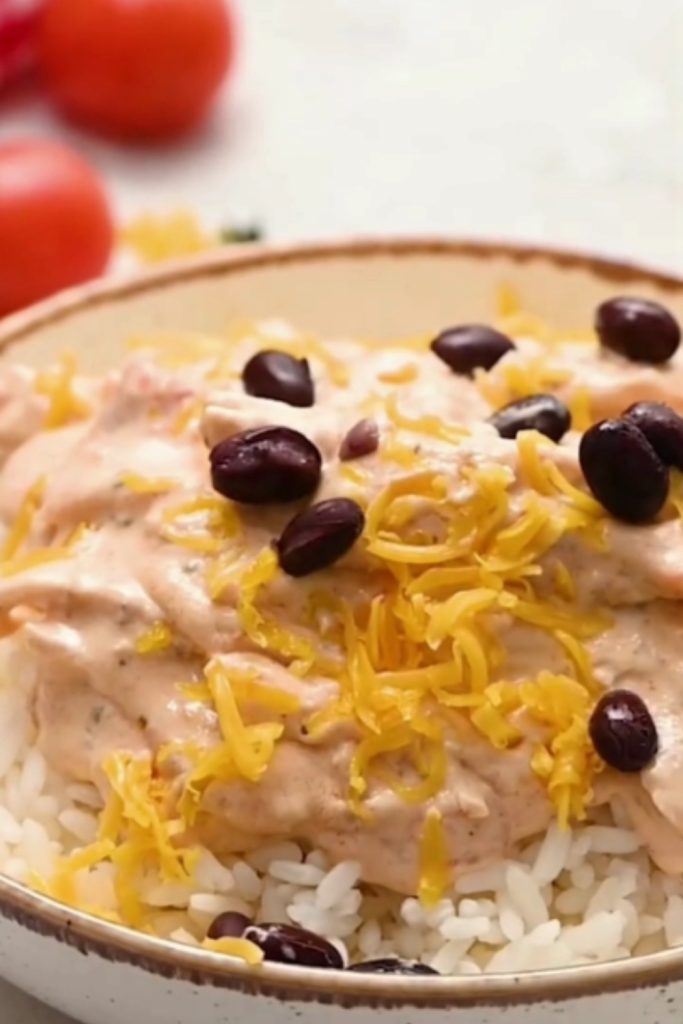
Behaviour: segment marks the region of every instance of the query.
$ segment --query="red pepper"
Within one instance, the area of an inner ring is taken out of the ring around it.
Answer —
[[[0,90],[21,77],[36,64],[36,32],[38,17],[39,0],[0,0]]]

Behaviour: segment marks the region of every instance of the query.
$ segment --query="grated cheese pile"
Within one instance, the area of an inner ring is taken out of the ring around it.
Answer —
[[[467,715],[472,725],[498,750],[514,746],[524,738],[517,721],[522,713],[548,729],[549,741],[539,744],[533,755],[533,768],[546,785],[561,822],[584,816],[596,764],[591,756],[586,724],[597,691],[583,642],[608,626],[605,615],[580,612],[560,593],[549,598],[539,596],[532,585],[542,574],[541,561],[565,533],[575,532],[594,542],[599,536],[602,509],[541,457],[541,437],[530,434],[519,438],[520,466],[530,488],[520,515],[509,523],[511,475],[501,466],[465,469],[471,485],[470,498],[457,504],[447,499],[448,481],[437,473],[416,472],[391,483],[368,507],[365,541],[368,553],[389,572],[386,590],[374,598],[363,622],[343,607],[347,663],[340,677],[342,693],[337,704],[319,713],[309,724],[311,736],[320,736],[339,719],[353,719],[362,736],[352,763],[350,786],[357,813],[363,814],[362,802],[373,770],[405,800],[423,802],[437,796],[445,781],[447,762],[445,747],[453,712]],[[535,680],[507,682],[498,678],[505,654],[495,635],[495,620],[514,619],[550,634],[567,657],[569,675],[542,673]],[[406,518],[406,498],[418,501],[423,514],[427,506],[444,529],[438,542],[415,538],[411,520]],[[380,765],[383,754],[403,752],[414,766],[417,782],[409,788]]]

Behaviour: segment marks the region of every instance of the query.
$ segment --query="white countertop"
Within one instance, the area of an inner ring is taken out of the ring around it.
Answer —
[[[70,137],[108,173],[121,210],[188,203],[218,222],[243,209],[262,218],[272,239],[355,233],[424,231],[519,238],[590,248],[683,268],[683,6],[676,0],[458,0],[242,0],[243,42],[238,81],[208,130],[181,151],[126,151],[71,132]],[[0,114],[0,137],[20,131],[64,131],[47,113],[31,105]]]
[[[590,249],[683,270],[683,5],[673,0],[467,0],[242,0],[243,41],[238,80],[206,131],[181,150],[128,152],[69,131],[68,136],[108,174],[120,213],[189,205],[216,225],[244,212],[262,220],[270,239],[308,238],[346,234],[430,232],[530,240]],[[0,137],[29,132],[65,133],[37,101],[0,111]],[[65,1019],[0,985],[0,1020],[5,1024],[65,1024]]]

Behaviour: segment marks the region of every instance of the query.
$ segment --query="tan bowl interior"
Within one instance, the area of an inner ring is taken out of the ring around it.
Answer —
[[[683,283],[625,266],[578,257],[511,248],[429,242],[405,242],[309,247],[233,257],[221,253],[130,282],[105,282],[61,297],[30,312],[8,319],[0,328],[0,347],[13,346],[1,358],[40,362],[69,347],[77,352],[83,369],[99,369],[116,361],[126,338],[152,331],[192,331],[221,333],[234,321],[274,316],[286,318],[299,327],[324,334],[359,334],[380,340],[434,332],[457,321],[491,321],[496,315],[499,285],[508,284],[518,292],[525,307],[561,328],[580,329],[590,326],[595,306],[605,298],[624,291],[661,299],[683,317]]]

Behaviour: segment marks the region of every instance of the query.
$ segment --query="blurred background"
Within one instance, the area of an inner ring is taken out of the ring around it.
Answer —
[[[60,70],[53,57],[47,84],[27,79],[0,94],[0,142],[27,136],[58,139],[75,148],[103,176],[118,226],[150,210],[164,216],[181,208],[193,212],[208,231],[252,222],[262,227],[268,240],[306,239],[349,234],[436,233],[517,239],[590,249],[683,270],[683,5],[677,0],[385,0],[230,0],[232,39],[225,80],[207,114],[180,138],[152,145],[128,138],[106,139],[84,127],[81,115],[59,109]],[[62,0],[51,5],[64,21],[90,7],[137,6],[121,0]],[[38,0],[0,0],[0,37],[3,13],[36,7]],[[205,0],[185,0],[185,5],[201,7]]]

